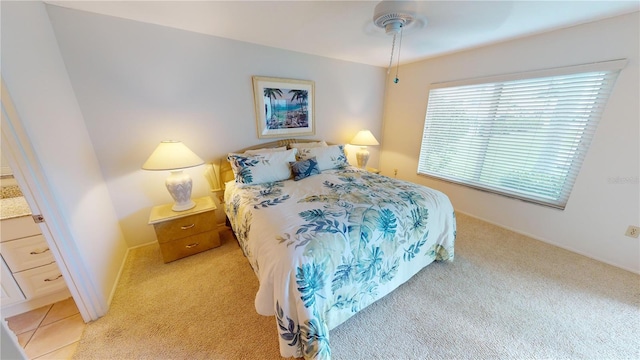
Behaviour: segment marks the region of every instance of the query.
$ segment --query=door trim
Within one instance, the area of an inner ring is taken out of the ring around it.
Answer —
[[[11,166],[15,178],[24,194],[26,200],[33,212],[44,216],[45,221],[39,224],[42,233],[48,243],[68,287],[84,321],[89,322],[105,315],[108,307],[101,299],[89,276],[64,216],[61,212],[34,149],[18,115],[3,78],[0,75],[1,85],[1,146],[3,154]]]

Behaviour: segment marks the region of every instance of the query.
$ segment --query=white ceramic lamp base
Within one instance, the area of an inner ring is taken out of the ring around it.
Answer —
[[[165,183],[168,190],[175,202],[171,210],[178,212],[187,210],[196,206],[195,202],[191,200],[192,184],[191,177],[182,170],[171,171],[171,175],[166,179]]]
[[[357,164],[359,168],[365,169],[370,156],[370,154],[366,147],[367,146],[362,146],[357,152],[356,154]]]

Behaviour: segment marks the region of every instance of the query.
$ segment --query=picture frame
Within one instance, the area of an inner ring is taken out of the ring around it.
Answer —
[[[257,76],[252,77],[254,93],[254,98],[256,117],[256,123],[258,138],[272,138],[315,135],[315,124],[314,99],[315,81]]]

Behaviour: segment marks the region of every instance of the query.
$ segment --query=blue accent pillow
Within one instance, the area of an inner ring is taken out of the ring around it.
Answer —
[[[311,157],[311,158],[304,160],[294,162],[290,162],[291,169],[293,173],[295,181],[301,180],[310,176],[320,174],[320,172],[316,158],[317,157]]]

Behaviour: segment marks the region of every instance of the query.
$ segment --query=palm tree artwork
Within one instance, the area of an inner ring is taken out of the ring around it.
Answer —
[[[306,111],[304,106],[306,105],[308,97],[308,91],[304,90],[289,90],[288,93],[292,94],[291,101],[298,101],[299,104],[301,104],[301,110]]]
[[[281,97],[283,94],[281,90],[276,88],[264,88],[264,97],[269,99],[271,106],[271,118],[267,118],[268,112],[265,106],[265,118],[267,122],[267,128],[271,129],[276,128],[280,128],[276,125],[278,125],[278,120],[276,114],[276,109],[275,102],[276,98]]]
[[[265,101],[268,99],[272,116],[268,116],[269,112],[269,108],[265,103],[265,115],[267,129],[305,128],[308,127],[308,116],[307,112],[308,98],[308,90],[268,88],[264,88],[264,95]],[[291,94],[290,98],[285,97],[284,93]]]

